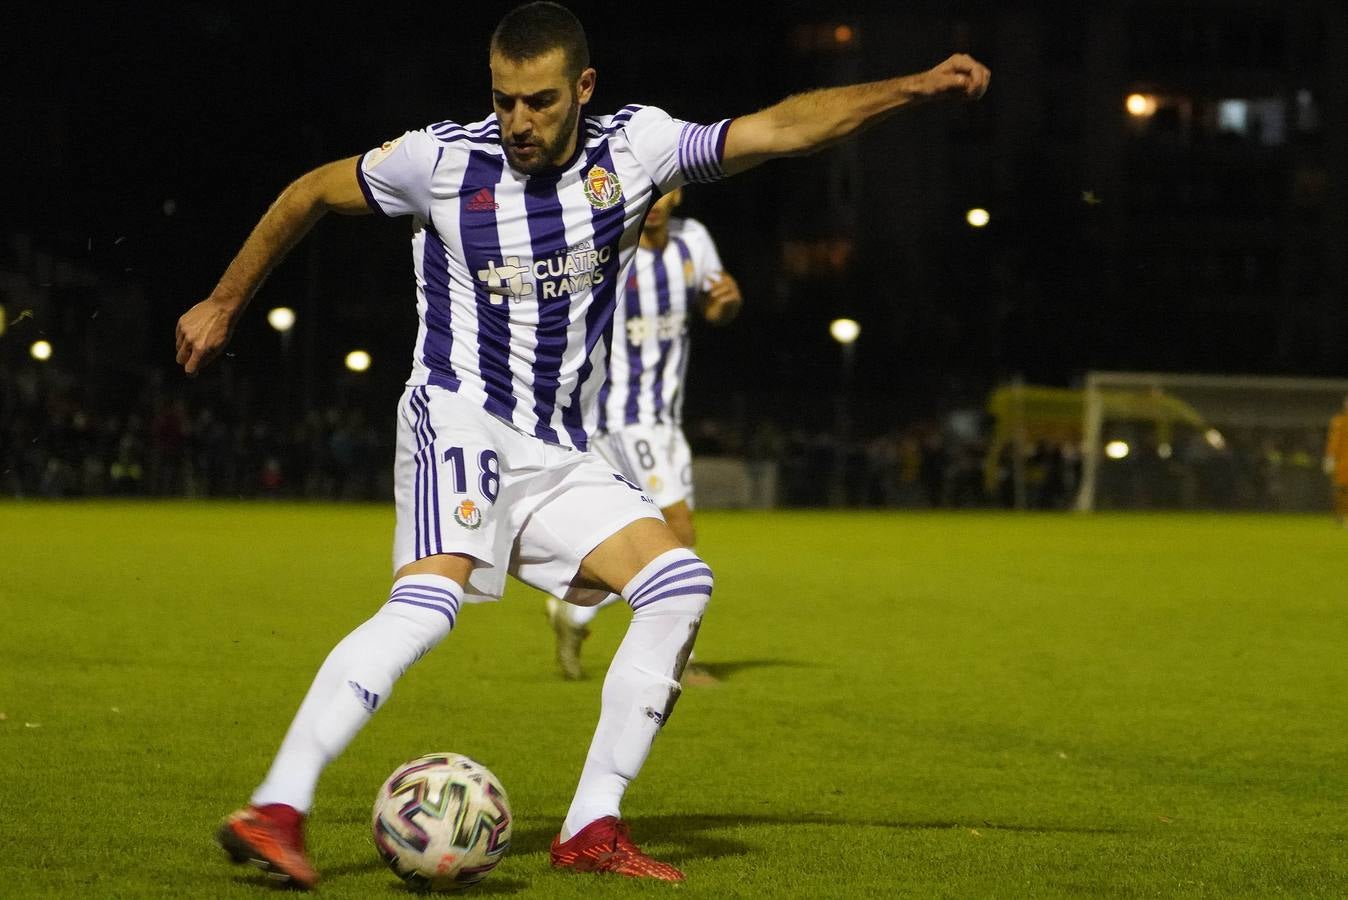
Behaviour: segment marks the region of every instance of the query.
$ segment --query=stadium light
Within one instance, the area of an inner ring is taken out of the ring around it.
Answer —
[[[859,323],[851,319],[841,318],[830,322],[829,332],[833,339],[845,347],[850,345],[857,340],[861,329]]]
[[[353,350],[345,356],[345,367],[350,371],[359,373],[367,371],[371,367],[372,359],[369,353],[363,350]]]
[[[276,331],[283,334],[287,332],[294,326],[296,319],[296,313],[290,307],[277,307],[270,310],[267,314],[267,322]]]
[[[1162,442],[1157,446],[1157,455],[1162,459],[1170,459],[1173,455],[1173,448],[1171,444]]]
[[[972,228],[982,228],[989,224],[990,220],[990,214],[985,208],[976,207],[968,210],[966,214],[966,221]]]
[[[42,362],[49,360],[52,355],[53,349],[51,344],[45,340],[38,340],[31,345],[30,350],[30,354],[33,359]]]
[[[1207,442],[1213,449],[1222,450],[1226,447],[1226,443],[1222,434],[1217,429],[1208,429],[1205,433],[1204,437]]]
[[[1132,93],[1125,99],[1125,108],[1130,115],[1136,118],[1142,118],[1149,117],[1155,113],[1157,108],[1157,98],[1153,95],[1138,93]]]
[[[1130,447],[1125,441],[1119,440],[1113,440],[1106,444],[1104,450],[1107,457],[1113,460],[1121,460],[1126,458],[1130,452]]]
[[[845,24],[840,24],[834,29],[833,36],[836,43],[842,45],[850,43],[854,37],[854,32],[852,28]]]

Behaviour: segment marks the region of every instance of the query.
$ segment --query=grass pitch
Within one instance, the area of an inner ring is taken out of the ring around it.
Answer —
[[[392,700],[321,782],[309,839],[327,897],[401,896],[404,888],[377,858],[368,835],[370,804],[383,777],[405,759],[436,750],[464,752],[490,765],[509,789],[516,817],[513,851],[476,893],[578,898],[674,894],[703,897],[1342,896],[1348,893],[1348,616],[1348,536],[1320,517],[870,515],[808,513],[700,514],[702,549],[717,571],[717,593],[697,651],[724,681],[688,691],[624,806],[639,843],[687,870],[685,887],[552,873],[546,851],[567,806],[595,719],[602,672],[627,620],[622,609],[603,612],[585,649],[592,680],[566,684],[555,677],[540,595],[515,587],[504,603],[465,608],[458,631],[399,683]],[[392,511],[385,507],[7,503],[0,516],[0,896],[261,897],[270,889],[258,872],[229,866],[210,839],[219,818],[244,801],[264,770],[311,676],[329,647],[380,604],[387,590]]]

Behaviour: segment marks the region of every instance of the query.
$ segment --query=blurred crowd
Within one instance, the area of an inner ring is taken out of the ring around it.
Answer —
[[[380,498],[389,494],[384,466],[391,464],[392,448],[383,429],[372,427],[362,408],[335,406],[309,412],[290,425],[283,417],[249,413],[236,404],[215,400],[188,400],[183,391],[168,388],[152,374],[130,379],[126,390],[90,397],[77,377],[53,365],[23,367],[0,374],[0,495],[56,498],[104,496],[205,497],[276,497],[359,500]]]
[[[394,423],[385,421],[391,406],[330,405],[293,419],[266,405],[167,381],[152,370],[126,377],[124,389],[91,391],[73,374],[51,363],[0,372],[0,496],[70,498],[105,496],[380,500],[391,496]],[[687,424],[695,455],[736,457],[746,460],[750,477],[774,485],[768,502],[786,506],[981,507],[1013,502],[1013,495],[987,486],[983,464],[985,445],[979,440],[953,440],[937,422],[844,441],[830,431],[785,430],[770,419],[739,423],[704,418]],[[1036,506],[1062,507],[1070,493],[1074,470],[1057,455],[1048,453],[1031,461]]]
[[[336,402],[295,417],[239,388],[202,390],[200,385],[168,381],[151,370],[126,377],[123,389],[88,391],[80,378],[49,363],[0,371],[0,496],[62,498],[109,496],[386,500],[392,495],[393,426],[390,403]],[[744,461],[752,505],[806,507],[1070,509],[1082,483],[1082,455],[1075,441],[1043,441],[1026,446],[1018,462],[1010,445],[989,460],[987,421],[976,412],[960,428],[957,415],[847,438],[845,429],[782,428],[775,420],[693,419],[685,425],[695,457],[727,457]],[[1143,430],[1120,434],[1133,448],[1126,458],[1101,460],[1095,494],[1097,508],[1159,508],[1316,509],[1323,504],[1324,478],[1319,469],[1320,429],[1275,432],[1231,432],[1216,446],[1199,431],[1161,446]]]
[[[842,439],[837,431],[783,430],[770,420],[760,420],[748,428],[735,429],[713,419],[689,424],[689,437],[695,456],[738,456],[753,465],[775,466],[778,505],[803,507],[830,506],[890,508],[983,508],[1016,506],[1015,475],[1010,454],[1004,454],[989,473],[986,459],[989,448],[984,434],[949,428],[947,422],[925,421],[854,439]],[[1020,474],[1025,483],[1025,505],[1040,509],[1064,509],[1072,503],[1080,475],[1080,454],[1076,445],[1044,442],[1031,449]]]

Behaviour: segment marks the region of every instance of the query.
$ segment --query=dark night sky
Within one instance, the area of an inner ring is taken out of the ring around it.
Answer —
[[[28,6],[6,24],[3,100],[9,177],[0,225],[85,262],[110,278],[137,278],[147,294],[148,362],[168,365],[173,319],[207,291],[258,216],[285,183],[317,163],[358,153],[405,130],[448,118],[471,122],[489,113],[486,43],[496,20],[511,4],[369,4],[352,7],[189,2],[175,5]],[[980,110],[923,109],[862,138],[864,209],[857,272],[844,284],[785,287],[779,268],[782,240],[828,212],[808,206],[828,159],[774,163],[724,185],[692,191],[685,210],[709,224],[749,300],[743,320],[731,332],[698,334],[691,402],[726,410],[739,387],[754,395],[773,392],[783,379],[833,385],[838,354],[823,332],[829,317],[855,312],[866,328],[857,352],[862,393],[934,392],[948,373],[982,387],[1015,371],[1062,384],[1090,366],[1218,369],[1222,357],[1188,339],[1209,326],[1193,315],[1136,317],[1133,338],[1092,301],[1101,273],[1084,241],[1091,211],[1078,203],[1083,184],[1023,141],[998,138],[1023,127],[998,92],[1017,72],[998,65],[1016,54],[977,26],[984,3],[915,3],[912,21],[893,13],[867,38],[854,75],[873,78],[923,69],[954,49],[968,49],[995,68],[994,90]],[[590,110],[601,115],[631,101],[660,105],[682,117],[703,121],[753,110],[791,92],[825,83],[837,72],[803,63],[787,49],[796,22],[848,20],[852,13],[831,2],[780,4],[764,19],[741,5],[698,1],[669,18],[615,12],[612,4],[572,3],[588,29],[600,87]],[[414,322],[405,224],[335,219],[324,222],[267,284],[255,305],[302,304],[308,270],[315,267],[322,314],[316,340],[321,370],[354,345],[375,352],[377,381],[391,390],[405,375]],[[236,337],[237,364],[267,367],[273,341],[255,308]],[[983,195],[1001,201],[999,230],[972,236],[957,219],[962,208]],[[1066,16],[1060,41],[1079,55],[1079,36]],[[1279,361],[1256,355],[1235,369],[1276,369]],[[876,17],[874,4],[852,4],[851,11]],[[886,223],[905,221],[907,229],[884,234]],[[1259,346],[1259,323],[1242,344]]]
[[[350,8],[186,3],[169,9],[152,6],[47,7],[16,24],[6,41],[15,75],[0,90],[22,140],[8,146],[16,202],[4,204],[4,225],[117,278],[129,269],[149,293],[150,362],[163,365],[170,352],[171,324],[183,307],[206,293],[251,226],[285,183],[321,161],[357,154],[405,130],[448,118],[471,122],[489,113],[486,41],[506,4],[391,4]],[[686,23],[614,17],[608,4],[572,4],[587,26],[600,82],[591,111],[602,114],[629,102],[657,103],[687,118],[710,118],[752,110],[800,86],[780,66],[764,65],[766,55],[780,55],[786,26],[779,18],[766,24],[710,3],[685,5]],[[326,220],[273,276],[254,305],[301,304],[309,253],[317,253],[322,310],[318,354],[333,357],[356,345],[371,347],[389,384],[404,377],[414,323],[404,223]],[[722,235],[723,252],[732,267],[751,230],[735,225],[772,190],[770,177],[756,174],[687,205]],[[271,342],[255,308],[237,334],[233,348],[242,360]],[[774,285],[769,273],[740,273],[747,290],[762,294]],[[775,210],[753,224],[770,229]]]

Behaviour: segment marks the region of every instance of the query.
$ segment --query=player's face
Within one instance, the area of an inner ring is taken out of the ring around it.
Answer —
[[[497,53],[491,55],[493,105],[501,128],[501,140],[511,167],[525,174],[532,174],[564,163],[575,148],[580,108],[589,100],[594,88],[595,71],[587,68],[574,82],[568,77],[565,53],[559,48],[535,58],[522,61],[510,60]]]
[[[648,230],[659,230],[664,228],[668,223],[669,218],[681,201],[683,189],[679,188],[663,196],[652,205],[647,214],[643,227]]]

